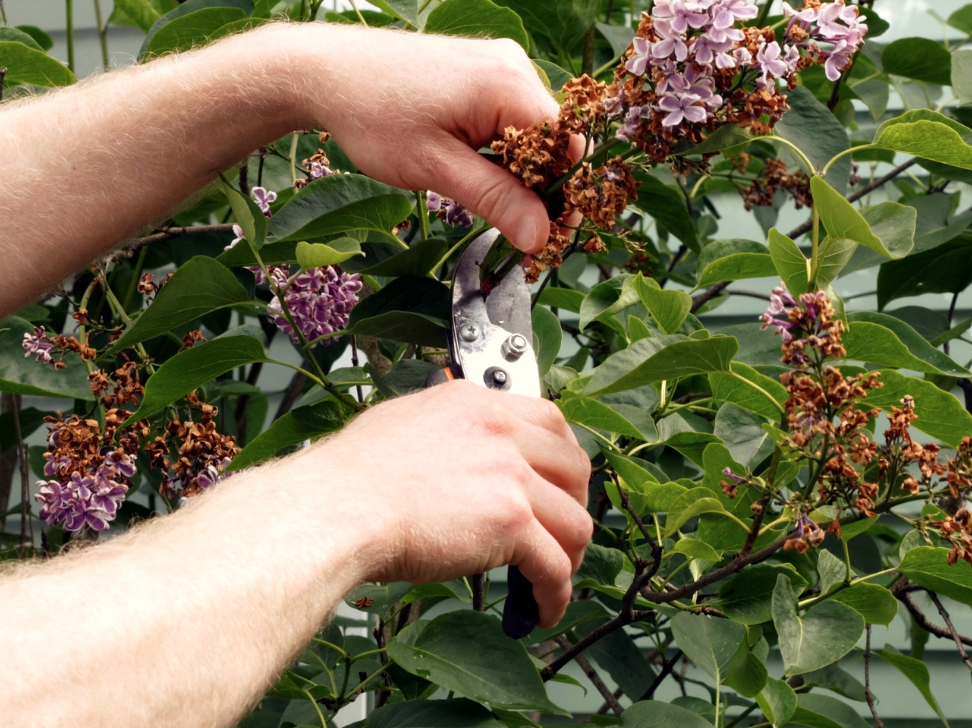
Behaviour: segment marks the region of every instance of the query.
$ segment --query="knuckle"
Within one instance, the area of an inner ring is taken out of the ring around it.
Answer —
[[[497,219],[502,211],[508,207],[508,201],[510,193],[510,185],[514,181],[512,177],[507,181],[497,177],[491,177],[484,180],[477,191],[475,197],[478,198],[477,207],[481,216],[487,219]]]
[[[509,436],[512,432],[514,427],[514,423],[508,410],[496,404],[486,404],[477,410],[477,425],[488,436],[501,438]]]

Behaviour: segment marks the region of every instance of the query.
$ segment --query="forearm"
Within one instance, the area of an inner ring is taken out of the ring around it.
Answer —
[[[0,291],[0,316],[9,313],[169,210],[257,148],[291,131],[297,118],[294,86],[283,73],[293,52],[279,28],[268,28],[232,38],[205,49],[113,73],[70,89],[11,105],[0,112],[0,255],[19,275],[5,276]]]
[[[341,598],[374,566],[375,555],[366,550],[374,519],[343,494],[350,490],[349,469],[328,467],[332,460],[326,457],[313,468],[301,467],[302,457],[234,476],[178,514],[156,520],[108,543],[0,578],[0,655],[0,712],[5,726],[151,726],[155,728],[232,725],[267,690],[298,649],[309,640]]]

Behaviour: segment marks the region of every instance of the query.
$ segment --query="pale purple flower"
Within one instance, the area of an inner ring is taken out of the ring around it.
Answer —
[[[651,54],[653,59],[664,60],[672,58],[679,62],[685,61],[688,56],[688,46],[680,33],[674,30],[668,22],[660,20],[655,23],[655,30],[661,40],[651,45]]]
[[[803,23],[809,24],[815,22],[817,18],[818,10],[811,8],[804,8],[798,11],[793,8],[789,2],[783,1],[784,18],[791,18]]]
[[[757,53],[756,64],[763,74],[759,80],[760,85],[765,86],[770,83],[769,78],[780,78],[786,76],[788,72],[788,68],[786,62],[779,59],[782,54],[782,50],[778,42],[774,41],[770,43],[761,45]]]
[[[658,105],[661,110],[668,113],[662,123],[664,127],[675,126],[685,121],[696,123],[704,123],[708,117],[708,113],[704,107],[697,105],[700,97],[690,94],[679,97],[675,96],[666,96],[661,98]]]
[[[277,192],[266,190],[265,188],[257,186],[252,188],[251,194],[253,199],[261,211],[268,216],[270,215],[270,206],[277,198]]]
[[[51,350],[53,349],[53,345],[48,337],[44,327],[35,327],[33,334],[25,333],[22,345],[26,352],[23,358],[28,358],[34,355],[36,361],[47,364],[52,364]]]
[[[726,478],[731,479],[737,485],[746,483],[746,478],[735,474],[730,467],[727,466],[723,469],[722,474]]]
[[[444,220],[447,225],[454,227],[469,227],[473,225],[475,219],[473,213],[469,210],[453,200],[448,200],[445,206],[445,215]]]
[[[710,20],[701,3],[690,0],[657,0],[652,10],[653,19],[657,21],[661,20],[669,23],[675,32],[681,34],[685,33],[689,27],[698,29],[704,27]]]
[[[843,0],[821,6],[817,19],[819,33],[823,38],[830,39],[844,38],[849,30],[855,30],[860,22],[857,8],[853,6],[848,7],[843,4]],[[841,26],[838,21],[845,24]]]
[[[624,113],[624,96],[622,88],[619,87],[618,95],[607,98],[604,102],[605,111],[609,119],[619,119]]]
[[[749,4],[747,0],[722,0],[721,5],[714,9],[713,22],[713,26],[717,28],[726,29],[732,27],[736,22],[754,19],[758,14],[758,8],[754,5]]]
[[[748,66],[752,65],[753,61],[752,55],[748,49],[741,47],[733,51],[732,55],[739,66]]]
[[[633,106],[628,109],[623,125],[616,132],[615,137],[620,140],[625,142],[629,141],[637,134],[639,126],[642,120],[649,117],[651,112],[650,107]]]
[[[130,455],[108,450],[99,466],[91,473],[72,472],[69,477],[60,476],[61,471],[72,463],[66,458],[54,459],[50,456],[44,470],[45,475],[61,478],[56,480],[38,482],[39,491],[35,499],[43,503],[39,516],[51,525],[61,525],[66,531],[75,532],[87,528],[97,531],[106,530],[117,513],[127,494],[129,487],[125,480],[135,474],[135,465]]]
[[[835,82],[839,79],[842,70],[846,69],[850,65],[852,57],[857,50],[857,44],[852,45],[845,41],[841,41],[837,43],[832,51],[825,51],[826,59],[824,65],[826,75],[829,80]]]
[[[226,246],[224,247],[224,251],[227,251],[233,248],[244,239],[244,234],[242,228],[237,224],[233,224],[232,229],[235,236],[233,240]]]
[[[278,284],[279,289],[286,287],[284,298],[287,308],[300,331],[308,341],[339,331],[347,326],[351,310],[357,301],[357,295],[363,286],[359,275],[345,273],[333,265],[302,272]],[[299,337],[281,311],[280,300],[275,298],[268,307],[276,313],[275,324],[293,339],[295,343],[299,343]],[[271,273],[276,278],[286,274],[279,270]],[[322,343],[327,344],[330,340],[324,339]]]
[[[786,53],[783,60],[787,67],[788,75],[796,72],[801,56],[798,46],[793,45],[785,45]]]
[[[642,76],[646,73],[651,56],[650,51],[650,44],[644,39],[639,37],[635,37],[632,42],[634,54],[625,64],[625,69],[630,73],[637,76]]]
[[[440,194],[431,190],[427,190],[427,209],[431,212],[438,212],[442,205],[442,198]]]
[[[333,174],[333,170],[328,167],[319,161],[311,161],[308,170],[308,178],[312,181]]]

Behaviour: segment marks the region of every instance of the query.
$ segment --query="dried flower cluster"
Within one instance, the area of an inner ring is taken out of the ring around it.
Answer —
[[[492,146],[502,165],[528,186],[544,193],[570,173],[562,188],[567,213],[579,210],[592,225],[610,230],[616,216],[635,198],[636,188],[625,159],[638,150],[646,153],[649,163],[670,163],[677,144],[699,143],[722,126],[737,125],[758,134],[768,133],[789,108],[780,86],[795,87],[797,72],[813,64],[821,64],[832,81],[849,67],[868,30],[856,6],[808,0],[799,12],[784,2],[787,25],[781,45],[773,29],[741,26],[757,17],[758,9],[751,0],[656,0],[650,14],[644,14],[635,37],[617,69],[610,87],[585,76],[569,81],[563,88],[564,99],[557,120],[519,130],[511,127]],[[633,148],[596,169],[586,164],[575,169],[569,153],[571,135],[629,143]],[[531,262],[527,277],[534,279],[548,266],[557,267],[569,242],[554,225],[547,246]],[[774,184],[800,191],[799,179],[776,167]],[[549,202],[559,207],[559,198]],[[797,198],[805,205],[805,194]]]
[[[769,159],[760,173],[753,178],[748,188],[741,190],[744,200],[745,209],[750,210],[758,206],[772,206],[777,191],[782,190],[788,193],[793,200],[797,209],[813,206],[808,174],[801,171],[789,173],[785,162],[779,159]],[[743,153],[736,159],[740,170],[745,172],[751,158],[748,154]]]
[[[210,404],[199,404],[195,397],[191,395],[190,400],[194,411],[198,411],[197,420],[190,415],[184,422],[177,418],[170,422],[164,434],[157,437],[146,447],[152,467],[162,470],[164,474],[159,490],[162,495],[171,498],[191,497],[199,494],[223,479],[222,471],[241,450],[233,437],[219,433],[216,428],[215,419],[219,409]],[[178,456],[173,460],[170,456],[174,448]]]

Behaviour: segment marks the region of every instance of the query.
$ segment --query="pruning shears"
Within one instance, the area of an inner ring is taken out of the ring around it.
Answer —
[[[541,396],[540,376],[533,345],[530,287],[526,281],[524,269],[517,264],[487,293],[481,284],[483,262],[500,233],[494,229],[483,233],[471,241],[458,260],[452,284],[452,323],[450,341],[451,364],[447,368],[433,372],[426,383],[430,385],[461,378],[488,388],[533,397]],[[523,638],[536,627],[539,617],[532,585],[515,566],[510,566],[508,574],[508,595],[504,608],[502,624],[506,635],[515,639]]]

